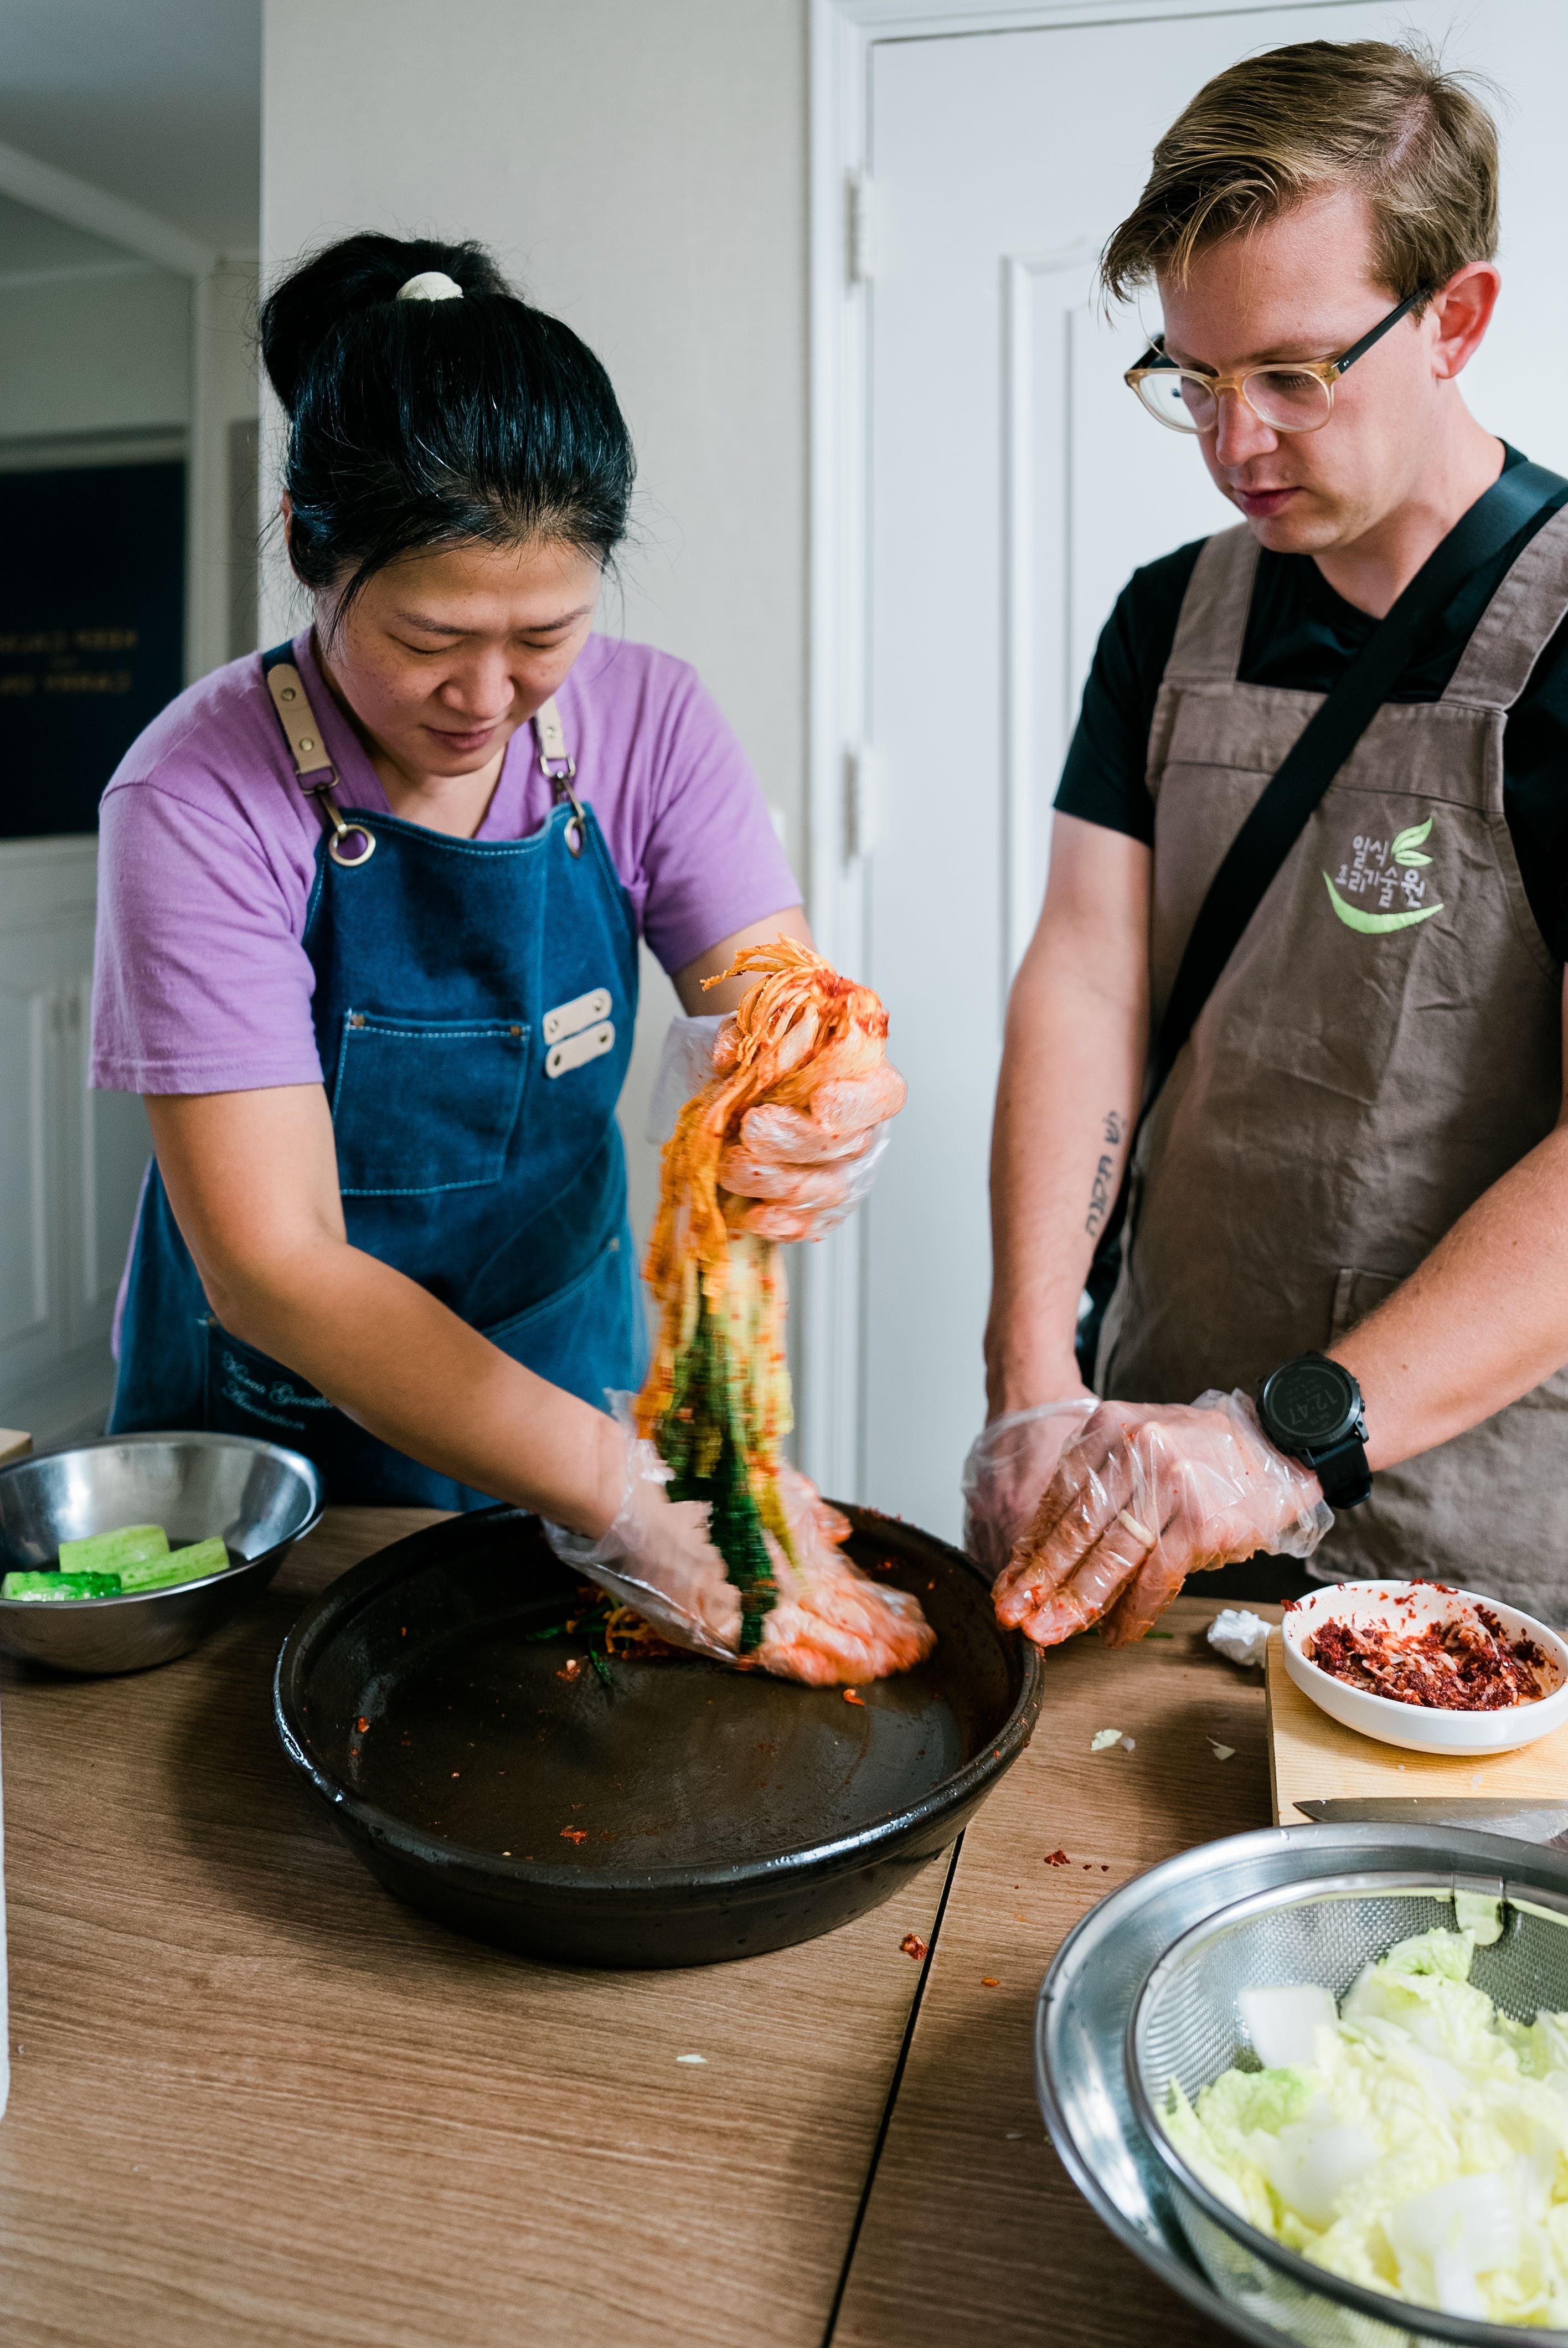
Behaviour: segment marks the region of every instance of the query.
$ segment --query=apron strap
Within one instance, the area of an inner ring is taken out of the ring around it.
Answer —
[[[1186,589],[1164,677],[1173,683],[1235,683],[1239,672],[1259,552],[1258,543],[1245,524],[1213,534],[1204,544]]]
[[[292,644],[286,643],[262,654],[263,675],[292,760],[299,787],[305,797],[313,799],[328,834],[327,853],[343,869],[354,869],[368,861],[375,848],[374,836],[363,825],[347,825],[332,794],[339,780],[301,674],[293,663]]]
[[[586,838],[584,810],[572,788],[577,770],[574,759],[568,753],[564,730],[558,705],[553,695],[540,705],[532,720],[538,748],[540,771],[551,784],[553,803],[569,802],[573,815],[566,829],[566,842],[574,858],[581,855]]]
[[[1526,545],[1501,583],[1474,630],[1441,701],[1504,712],[1518,699],[1541,654],[1568,612],[1568,513],[1559,506]]]

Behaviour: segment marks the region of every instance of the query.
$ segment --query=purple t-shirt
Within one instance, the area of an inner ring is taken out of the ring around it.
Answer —
[[[94,1086],[162,1095],[261,1088],[323,1080],[310,1012],[314,973],[302,943],[322,824],[300,789],[256,654],[217,671],[181,694],[138,738],[111,778],[102,800],[91,1077]],[[732,932],[802,901],[748,759],[692,668],[651,648],[593,635],[556,697],[580,798],[590,805],[651,951],[673,973]],[[389,804],[366,752],[328,692],[306,633],[293,652],[340,779],[339,805],[385,815]],[[539,829],[552,806],[530,725],[513,735],[478,839],[513,840]]]

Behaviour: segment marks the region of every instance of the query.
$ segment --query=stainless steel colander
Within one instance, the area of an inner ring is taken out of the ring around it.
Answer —
[[[1234,2213],[1194,2174],[1164,2131],[1161,2116],[1173,2081],[1190,2099],[1248,2051],[1239,2018],[1238,1993],[1248,1986],[1315,1982],[1342,2000],[1364,1967],[1405,1937],[1455,1923],[1455,1891],[1500,1899],[1504,1929],[1499,1941],[1476,1950],[1470,1978],[1506,2013],[1527,2024],[1542,2010],[1568,2011],[1568,1891],[1493,1876],[1399,1868],[1400,1852],[1389,1850],[1388,1865],[1303,1882],[1276,1883],[1220,1910],[1189,1930],[1155,1962],[1132,2008],[1126,2033],[1126,2079],[1139,2120],[1169,2173],[1181,2227],[1212,2283],[1233,2308],[1308,2348],[1403,2348],[1430,2340],[1520,2344],[1563,2336],[1445,2315],[1346,2282],[1270,2240]]]

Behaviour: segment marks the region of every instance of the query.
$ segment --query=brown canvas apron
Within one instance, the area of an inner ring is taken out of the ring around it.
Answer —
[[[1207,1386],[1248,1389],[1286,1358],[1332,1344],[1408,1275],[1472,1202],[1554,1128],[1563,1095],[1563,971],[1546,948],[1527,899],[1501,805],[1503,716],[1568,608],[1568,511],[1541,529],[1500,585],[1440,701],[1381,707],[1291,850],[1204,1007],[1142,1134],[1132,1172],[1123,1269],[1106,1316],[1098,1381],[1103,1394],[1148,1402],[1187,1402]],[[1245,818],[1324,696],[1237,681],[1258,552],[1250,532],[1239,527],[1207,541],[1190,582],[1152,726],[1147,778],[1155,807],[1152,963],[1155,1032],[1186,941],[1213,876]],[[1322,1578],[1425,1573],[1455,1580],[1568,1622],[1568,1371],[1465,1434],[1376,1478],[1371,1501],[1340,1516],[1311,1564]]]

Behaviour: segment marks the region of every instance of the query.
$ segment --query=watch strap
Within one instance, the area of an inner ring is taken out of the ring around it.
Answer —
[[[1311,1455],[1306,1461],[1317,1475],[1329,1506],[1337,1510],[1358,1506],[1371,1497],[1372,1478],[1361,1435],[1354,1432],[1340,1442]]]

